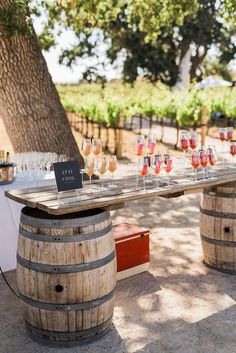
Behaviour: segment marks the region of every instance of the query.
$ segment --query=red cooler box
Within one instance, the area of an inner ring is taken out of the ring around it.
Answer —
[[[148,270],[150,260],[149,245],[149,230],[145,228],[133,225],[126,223],[113,226],[116,247],[117,259],[117,281],[137,274]]]

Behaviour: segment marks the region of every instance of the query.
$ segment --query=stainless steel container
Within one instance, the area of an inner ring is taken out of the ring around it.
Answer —
[[[6,166],[2,165],[0,165],[0,185],[3,185],[12,183],[16,178],[16,164],[12,164]]]

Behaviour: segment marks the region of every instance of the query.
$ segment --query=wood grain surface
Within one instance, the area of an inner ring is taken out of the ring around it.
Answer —
[[[58,215],[81,211],[83,210],[97,208],[116,208],[120,205],[124,205],[128,201],[145,199],[159,197],[177,197],[186,194],[200,192],[205,188],[230,182],[236,181],[236,168],[228,168],[222,169],[219,166],[214,172],[212,178],[194,180],[191,169],[187,170],[188,179],[181,174],[172,175],[168,186],[166,183],[166,179],[162,176],[162,185],[157,186],[157,180],[154,178],[152,182],[146,184],[146,192],[143,188],[143,181],[140,176],[137,183],[137,176],[133,175],[114,180],[115,188],[107,188],[102,193],[100,182],[93,182],[93,190],[90,194],[88,183],[85,183],[84,187],[77,192],[75,191],[65,192],[59,196],[55,186],[47,186],[6,191],[5,196],[17,202],[33,208],[38,208],[45,211],[50,214]],[[104,185],[107,186],[109,182],[105,181]]]

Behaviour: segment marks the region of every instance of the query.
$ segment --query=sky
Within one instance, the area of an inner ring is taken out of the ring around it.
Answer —
[[[88,63],[94,63],[91,59],[86,61],[86,60],[81,61],[74,65],[70,68],[64,65],[59,64],[58,61],[62,49],[68,49],[76,42],[76,38],[73,32],[69,30],[63,30],[59,38],[57,38],[58,45],[54,48],[51,48],[49,52],[42,51],[46,60],[48,68],[54,82],[57,83],[78,83],[79,80],[82,79],[82,74],[83,70]],[[108,62],[106,66],[106,70],[105,74],[108,80],[120,78],[121,74],[121,65],[119,65],[122,61],[121,56],[118,60],[118,64],[119,69],[112,67]],[[33,18],[34,27],[38,35],[42,29],[42,18]],[[106,50],[106,46],[101,46],[99,56],[101,60],[106,60],[105,52]]]
[[[91,59],[87,60],[79,61],[70,68],[59,64],[58,61],[61,50],[70,48],[76,41],[76,38],[73,32],[69,30],[64,30],[58,39],[58,44],[55,48],[51,48],[49,52],[43,52],[44,57],[45,57],[48,67],[50,73],[54,82],[57,83],[78,83],[78,81],[82,79],[82,73],[87,63],[91,63],[95,65],[98,63],[91,61]],[[121,73],[123,58],[122,53],[116,63],[116,68],[108,63],[107,62],[106,68],[106,72],[101,72],[101,74],[105,74],[108,80],[119,78],[121,77]],[[37,34],[41,33],[42,27],[42,18],[33,18],[34,26]],[[106,48],[105,46],[101,45],[99,56],[100,60],[106,61],[107,59],[105,54]],[[230,66],[233,71],[236,71],[236,60],[234,60]],[[216,53],[215,49],[211,48],[209,55],[214,57]]]

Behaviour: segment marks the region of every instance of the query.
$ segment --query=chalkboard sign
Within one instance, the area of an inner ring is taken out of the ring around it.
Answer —
[[[77,161],[68,161],[64,162],[54,163],[54,169],[58,192],[72,190],[82,188],[82,179],[80,171],[79,164]]]

